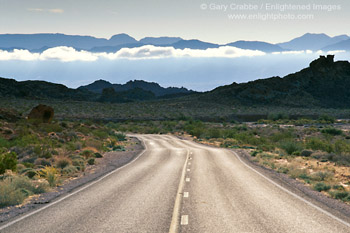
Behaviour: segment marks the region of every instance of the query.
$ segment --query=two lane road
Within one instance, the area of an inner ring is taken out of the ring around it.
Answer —
[[[239,160],[235,154],[228,150],[208,147],[166,135],[139,135],[146,148],[144,152],[131,163],[111,173],[99,181],[89,185],[37,211],[0,226],[0,232],[167,232],[171,231],[188,232],[329,232],[350,232],[349,224],[328,213],[309,204],[300,198],[277,186]]]

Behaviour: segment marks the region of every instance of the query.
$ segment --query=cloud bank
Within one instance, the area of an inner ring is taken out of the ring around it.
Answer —
[[[19,49],[15,49],[12,51],[8,51],[0,50],[0,61],[14,60],[29,61],[44,61],[51,60],[65,62],[72,62],[76,61],[91,62],[105,59],[109,60],[126,59],[132,60],[143,59],[181,58],[228,58],[251,57],[263,56],[268,54],[261,51],[255,50],[247,50],[229,46],[224,46],[217,48],[210,48],[205,50],[187,49],[176,49],[172,47],[159,47],[151,45],[145,45],[145,46],[134,48],[124,48],[114,53],[108,53],[104,52],[96,53],[85,51],[83,50],[79,51],[71,47],[61,46],[47,49],[41,53],[33,53],[27,50]],[[273,55],[302,54],[310,54],[314,52],[307,50],[305,51],[291,51],[272,53]],[[333,51],[333,53],[341,53],[346,51]],[[322,50],[315,53],[322,53]]]
[[[55,60],[64,62],[83,61],[96,61],[100,59],[116,60],[117,59],[160,59],[164,58],[185,57],[201,58],[222,57],[226,58],[247,57],[262,56],[266,53],[259,51],[245,50],[234,47],[228,46],[203,50],[187,49],[176,49],[172,47],[158,47],[150,45],[145,45],[145,46],[134,48],[124,48],[114,53],[108,53],[104,52],[100,53],[95,53],[81,50],[81,52],[71,47],[61,46],[48,49],[40,53],[33,53],[27,50],[15,49],[12,51],[8,51],[0,50],[0,61],[11,60],[36,61]]]

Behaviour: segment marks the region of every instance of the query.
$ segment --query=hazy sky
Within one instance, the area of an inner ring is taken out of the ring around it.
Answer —
[[[0,0],[0,33],[58,33],[89,35],[106,38],[119,33],[126,33],[138,39],[147,36],[179,36],[189,40],[194,38],[217,43],[226,43],[241,39],[248,40],[262,40],[270,42],[284,42],[307,32],[324,33],[331,35],[350,34],[350,0],[250,0],[144,0]],[[293,7],[305,9],[288,9],[283,11],[284,4],[293,4]],[[241,9],[239,5],[246,3],[249,8]],[[249,17],[254,19],[237,19],[237,17]],[[294,19],[299,17],[303,19]]]

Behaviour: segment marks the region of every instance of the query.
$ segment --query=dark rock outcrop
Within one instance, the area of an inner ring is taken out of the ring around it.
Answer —
[[[54,116],[54,110],[52,107],[40,104],[36,107],[32,109],[28,116],[29,121],[30,120],[35,120],[44,123],[51,123],[52,120]]]

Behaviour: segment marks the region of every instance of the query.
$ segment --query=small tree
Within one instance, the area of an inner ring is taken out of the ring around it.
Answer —
[[[6,170],[10,170],[15,171],[17,166],[17,154],[13,152],[9,153],[0,154],[0,174],[4,174]]]

